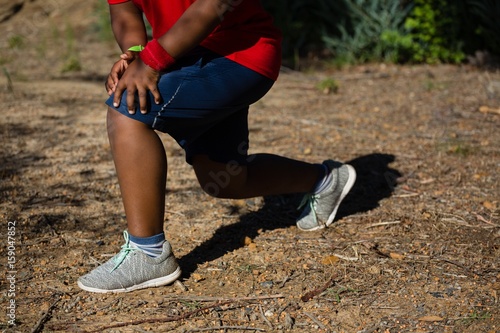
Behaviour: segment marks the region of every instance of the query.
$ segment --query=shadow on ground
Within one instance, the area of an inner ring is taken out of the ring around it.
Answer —
[[[210,239],[195,248],[188,254],[179,259],[180,265],[183,269],[183,277],[188,278],[196,269],[199,264],[212,261],[226,254],[244,246],[244,237],[254,239],[258,234],[260,230],[272,230],[289,227],[295,224],[295,220],[299,213],[296,208],[300,201],[302,195],[291,195],[289,196],[274,196],[264,198],[264,204],[260,210],[242,215],[237,223],[219,228]],[[346,163],[353,165],[357,172],[357,180],[353,188],[339,209],[336,219],[359,213],[366,212],[379,206],[380,200],[390,197],[397,184],[397,178],[401,177],[400,172],[388,166],[395,161],[395,156],[386,154],[370,154],[352,160]]]

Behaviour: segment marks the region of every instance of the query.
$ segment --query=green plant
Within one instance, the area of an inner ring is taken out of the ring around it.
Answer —
[[[76,40],[73,28],[68,24],[65,31],[66,39],[66,60],[61,70],[63,73],[67,72],[71,72],[78,71],[82,70],[82,67],[77,50],[75,46],[75,40]]]
[[[475,311],[474,312],[462,320],[465,322],[469,323],[473,321],[490,319],[491,318],[491,314],[489,312],[483,311],[479,312]]]
[[[348,287],[339,286],[338,288],[328,288],[326,291],[327,294],[334,298],[334,300],[336,303],[340,303],[341,299],[341,294],[345,293],[349,293],[351,292],[356,293],[359,291]]]
[[[411,42],[407,47],[407,60],[414,62],[436,63],[443,62],[459,63],[465,58],[465,54],[461,51],[463,44],[460,35],[459,27],[456,23],[459,18],[459,8],[457,2],[453,2],[448,0],[414,0],[414,7],[404,24],[411,38]]]
[[[75,55],[73,55],[69,57],[64,64],[61,70],[63,73],[70,72],[74,72],[82,70],[82,66],[80,61],[78,57]]]
[[[411,9],[411,5],[402,5],[400,0],[344,0],[346,8],[345,19],[337,26],[340,33],[338,36],[332,36],[327,34],[323,34],[323,40],[327,48],[331,50],[335,57],[347,63],[360,63],[370,61],[393,61],[397,58],[399,53],[398,48],[407,41],[401,37],[404,36],[403,23],[408,14]],[[398,43],[393,43],[395,39],[401,41]]]
[[[12,35],[8,40],[8,46],[10,49],[21,48],[24,44],[24,37],[20,35]]]
[[[339,84],[335,79],[331,78],[327,78],[318,83],[317,86],[318,89],[325,93],[335,93],[337,92],[339,88]]]
[[[200,308],[201,306],[202,305],[198,302],[196,301],[188,302],[190,301],[185,301],[181,300],[180,303],[184,305],[184,306],[190,310],[195,310]]]

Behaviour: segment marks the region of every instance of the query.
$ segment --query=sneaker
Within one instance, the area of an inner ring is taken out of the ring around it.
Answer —
[[[169,284],[175,282],[182,273],[173,254],[170,244],[166,240],[163,246],[163,252],[159,257],[155,258],[150,257],[139,249],[130,247],[128,233],[124,231],[125,242],[120,252],[108,261],[78,279],[78,286],[82,289],[87,291],[100,293],[113,292],[127,292],[139,289],[151,287],[156,287]]]
[[[342,200],[344,199],[355,183],[356,175],[355,169],[350,165],[337,162],[330,160],[322,162],[333,175],[333,181],[330,187],[318,194],[307,194],[305,195],[299,208],[305,207],[302,213],[297,220],[297,226],[300,230],[307,231],[312,231],[325,228],[332,223]]]

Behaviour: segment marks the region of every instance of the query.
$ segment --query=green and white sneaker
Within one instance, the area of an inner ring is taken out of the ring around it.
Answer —
[[[108,261],[78,279],[78,286],[82,289],[87,291],[100,293],[113,292],[128,292],[139,289],[166,285],[174,282],[181,276],[181,271],[172,251],[170,244],[166,240],[163,246],[163,252],[158,258],[152,258],[139,249],[130,246],[128,233],[124,231],[125,242],[120,252]]]
[[[300,204],[299,209],[303,207],[305,208],[297,220],[296,224],[299,229],[305,231],[312,231],[328,227],[333,221],[341,202],[346,196],[354,185],[356,178],[356,174],[355,169],[351,166],[330,160],[322,162],[333,176],[332,184],[320,193],[316,194],[306,194]]]

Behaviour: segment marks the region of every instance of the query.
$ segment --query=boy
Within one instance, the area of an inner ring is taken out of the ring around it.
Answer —
[[[117,255],[78,280],[78,284],[82,289],[93,292],[122,292],[172,283],[182,274],[163,231],[167,161],[163,145],[155,130],[165,132],[172,136],[186,152],[186,162],[192,165],[201,187],[210,195],[222,198],[240,198],[295,193],[308,193],[305,198],[306,206],[297,221],[298,228],[309,231],[324,228],[332,223],[339,205],[354,184],[356,173],[351,166],[328,160],[320,164],[312,164],[269,154],[248,154],[248,127],[247,118],[249,106],[264,96],[278,77],[281,56],[280,49],[281,36],[258,0],[109,0],[112,28],[118,43],[124,54],[113,66],[106,82],[106,88],[109,95],[107,119],[109,138],[127,219],[127,229],[124,233],[125,243]],[[151,24],[154,38],[148,42],[143,19],[143,13]],[[214,181],[214,175],[221,177],[226,181]]]

